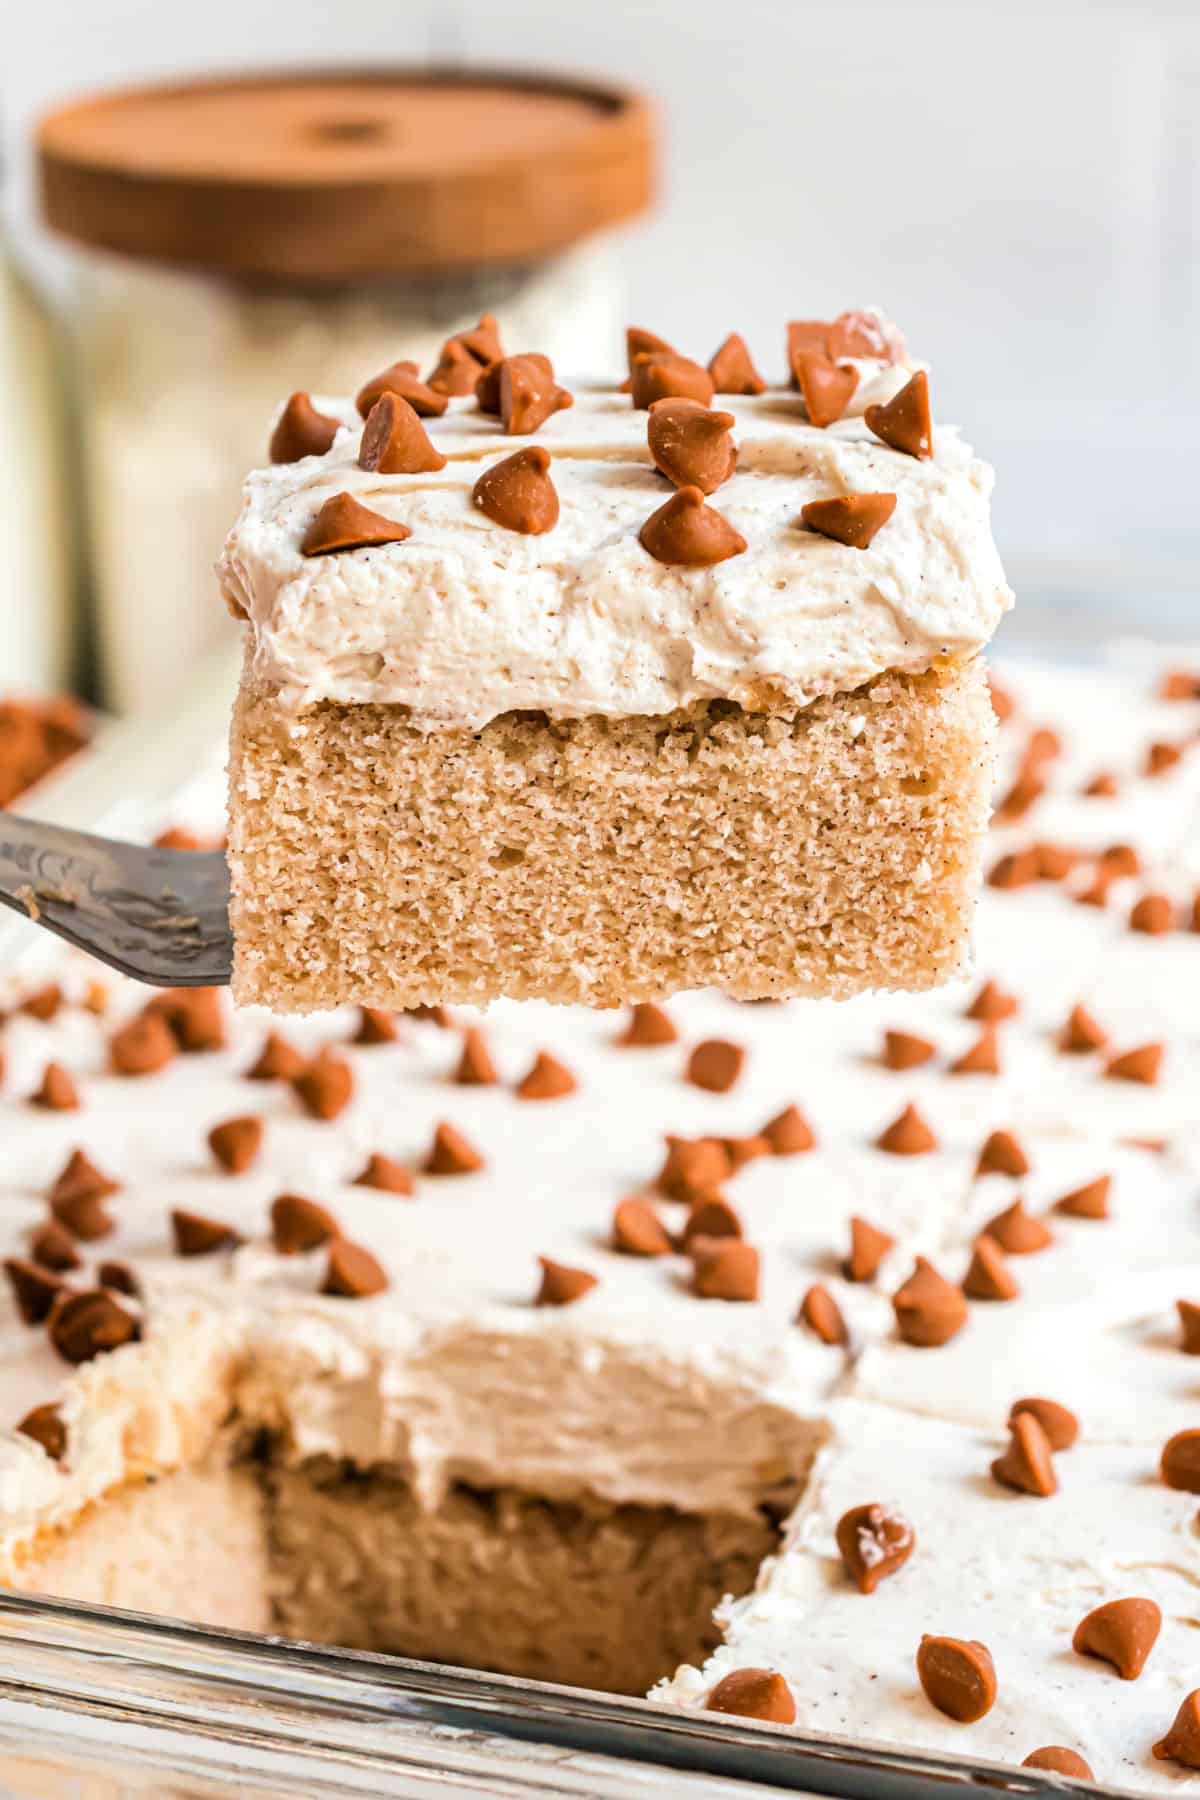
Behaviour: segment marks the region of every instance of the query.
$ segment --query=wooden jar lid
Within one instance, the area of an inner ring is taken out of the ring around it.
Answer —
[[[392,67],[368,71],[308,72],[138,87],[87,98],[43,117],[36,135],[42,210],[52,228],[78,241],[134,257],[269,278],[318,281],[524,263],[545,257],[644,209],[653,194],[654,118],[645,97],[620,87],[541,75],[441,67]]]

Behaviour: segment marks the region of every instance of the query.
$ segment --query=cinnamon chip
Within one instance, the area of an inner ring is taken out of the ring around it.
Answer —
[[[480,412],[499,417],[501,410],[500,379],[506,358],[497,358],[484,366],[476,381],[474,392]],[[553,380],[553,369],[549,358],[539,353],[528,353],[546,379]]]
[[[78,1194],[60,1199],[51,1199],[51,1209],[54,1219],[75,1239],[85,1242],[97,1241],[109,1235],[114,1228],[114,1221],[98,1195]]]
[[[843,1314],[827,1288],[820,1284],[814,1284],[807,1291],[801,1301],[799,1318],[825,1345],[842,1346],[849,1342],[849,1332]]]
[[[1084,797],[1096,797],[1115,798],[1119,792],[1119,787],[1116,779],[1111,772],[1100,771],[1088,780],[1082,787],[1080,791]]]
[[[652,1003],[638,1003],[631,1008],[629,1021],[624,1031],[615,1041],[620,1047],[657,1047],[677,1042],[678,1033],[671,1019],[664,1009]]]
[[[702,366],[683,356],[653,351],[636,355],[631,373],[631,392],[634,409],[646,410],[657,400],[672,398],[692,399],[705,406],[710,405],[714,394],[714,384],[711,376]]]
[[[697,1239],[739,1238],[743,1236],[742,1222],[735,1208],[720,1195],[713,1193],[696,1199],[692,1204],[682,1235],[681,1246],[687,1252]]]
[[[164,1021],[181,1051],[191,1054],[218,1050],[226,1044],[226,1032],[219,989],[212,987],[168,990],[155,997],[144,1010],[144,1016],[158,1016]]]
[[[654,1183],[659,1192],[671,1199],[691,1203],[697,1196],[706,1194],[717,1188],[732,1172],[731,1162],[722,1142],[714,1137],[693,1140],[667,1136],[668,1151],[663,1166]]]
[[[227,1173],[235,1175],[243,1173],[250,1168],[260,1151],[264,1133],[263,1120],[256,1116],[242,1116],[221,1122],[210,1130],[207,1141],[217,1162]]]
[[[836,1542],[846,1573],[864,1595],[873,1593],[880,1582],[896,1573],[912,1555],[916,1540],[912,1526],[901,1513],[877,1503],[868,1503],[851,1508],[839,1519],[835,1531]]]
[[[270,1211],[273,1246],[280,1254],[289,1255],[310,1251],[341,1236],[337,1221],[328,1210],[308,1198],[290,1193],[282,1193],[273,1200]]]
[[[700,488],[690,485],[678,489],[641,527],[638,540],[654,559],[669,566],[710,567],[747,550],[746,540],[719,512],[705,504]]]
[[[887,1126],[876,1141],[877,1148],[890,1154],[908,1156],[932,1153],[938,1149],[938,1140],[914,1104],[909,1104],[898,1117]]]
[[[1049,1497],[1058,1490],[1050,1443],[1038,1419],[1031,1412],[1023,1411],[1012,1416],[1009,1423],[1010,1444],[1002,1455],[992,1461],[991,1470],[994,1479],[1002,1485],[1038,1497]]]
[[[479,476],[472,490],[472,501],[493,523],[525,535],[541,535],[553,529],[559,518],[559,498],[550,475],[551,456],[542,446],[530,446],[494,463]]]
[[[1192,1428],[1175,1433],[1167,1442],[1161,1454],[1160,1471],[1164,1483],[1171,1488],[1200,1494],[1200,1429]]]
[[[987,1026],[973,1045],[948,1066],[949,1075],[980,1074],[997,1077],[1001,1072],[998,1037],[994,1026]]]
[[[967,1322],[968,1306],[961,1290],[946,1280],[926,1258],[918,1256],[909,1279],[894,1293],[892,1300],[898,1334],[904,1342],[915,1347],[939,1347],[953,1338]]]
[[[555,1057],[544,1051],[539,1051],[535,1057],[534,1063],[515,1089],[516,1097],[522,1100],[542,1101],[568,1096],[576,1091],[579,1084],[568,1068]]]
[[[386,475],[438,472],[445,467],[447,458],[435,449],[415,409],[397,394],[388,392],[382,395],[372,408],[363,430],[357,464],[361,469]]]
[[[1179,1298],[1176,1303],[1181,1329],[1180,1349],[1185,1353],[1191,1355],[1200,1355],[1200,1304]],[[34,1254],[36,1259],[43,1262],[48,1259],[39,1256],[35,1247]]]
[[[1052,1232],[1043,1220],[1028,1213],[1021,1198],[1016,1200],[986,1224],[982,1234],[998,1244],[1005,1253],[1011,1255],[1034,1254],[1046,1248],[1054,1241]]]
[[[1011,1131],[1000,1129],[990,1133],[980,1151],[976,1166],[976,1174],[997,1173],[1016,1178],[1029,1173],[1030,1164],[1024,1149]]]
[[[1071,1448],[1078,1439],[1079,1423],[1075,1414],[1060,1403],[1041,1397],[1029,1397],[1016,1400],[1010,1409],[1007,1423],[1010,1429],[1019,1413],[1028,1412],[1038,1421],[1052,1451],[1061,1452]]]
[[[483,1033],[479,1028],[471,1027],[463,1032],[461,1056],[453,1076],[454,1082],[459,1085],[474,1086],[495,1085],[500,1080]]]
[[[57,1219],[51,1219],[38,1226],[31,1235],[30,1250],[33,1261],[46,1268],[59,1272],[74,1270],[81,1266],[81,1259],[76,1249],[72,1234]]]
[[[356,1299],[369,1297],[386,1290],[389,1284],[387,1275],[375,1257],[363,1247],[343,1238],[336,1238],[330,1246],[328,1263],[320,1291],[324,1295]]]
[[[57,1274],[23,1258],[10,1256],[4,1260],[2,1265],[22,1320],[29,1325],[41,1324],[49,1316],[56,1298],[65,1291],[65,1284]]]
[[[1062,881],[1073,871],[1080,861],[1080,854],[1068,846],[1051,842],[1040,842],[1032,846],[1032,854],[1036,863],[1039,881]]]
[[[292,1080],[291,1087],[309,1117],[326,1122],[335,1119],[351,1101],[354,1090],[354,1076],[347,1061],[324,1049]]]
[[[1081,1005],[1075,1005],[1058,1036],[1057,1043],[1060,1051],[1070,1054],[1084,1054],[1102,1049],[1107,1045],[1108,1035],[1088,1010]]]
[[[1144,772],[1148,778],[1158,777],[1179,764],[1183,757],[1183,750],[1180,746],[1166,742],[1153,742],[1148,746]]]
[[[1020,1289],[1009,1268],[1003,1252],[995,1240],[985,1234],[976,1241],[969,1267],[963,1282],[963,1291],[970,1299],[987,1302],[1007,1302],[1019,1297]]]
[[[458,339],[450,338],[443,346],[437,363],[425,382],[430,390],[440,395],[459,398],[473,394],[480,372],[486,365],[473,356]]]
[[[542,1273],[540,1286],[534,1301],[535,1306],[564,1306],[578,1301],[598,1285],[598,1278],[587,1271],[561,1264],[544,1256],[538,1258]]]
[[[705,495],[713,493],[735,470],[737,455],[730,433],[735,421],[731,413],[713,411],[693,400],[673,398],[653,402],[649,410],[648,444],[655,466],[677,487],[694,485]]]
[[[1100,873],[1087,886],[1072,893],[1071,897],[1076,904],[1102,909],[1108,905],[1111,878]]]
[[[744,1046],[724,1040],[712,1039],[700,1043],[692,1052],[686,1065],[685,1077],[690,1083],[707,1091],[720,1094],[728,1092],[735,1086],[744,1069],[746,1054]]]
[[[933,454],[932,429],[927,373],[919,369],[888,403],[868,405],[863,414],[864,422],[870,430],[888,446],[919,459],[931,459]]]
[[[1020,1003],[1015,996],[1006,992],[992,979],[984,983],[965,1010],[965,1017],[981,1023],[999,1023],[1018,1014]]]
[[[1158,1083],[1164,1052],[1163,1045],[1159,1043],[1148,1043],[1113,1056],[1106,1064],[1104,1073],[1107,1077],[1146,1085],[1154,1085]]]
[[[974,1723],[990,1710],[996,1698],[997,1685],[993,1661],[988,1649],[977,1641],[923,1635],[916,1659],[918,1676],[925,1695],[936,1709],[960,1723]]]
[[[808,1121],[795,1105],[790,1105],[763,1126],[761,1134],[767,1141],[774,1156],[787,1156],[805,1153],[815,1148],[816,1140]]]
[[[904,1071],[923,1065],[936,1055],[936,1046],[928,1040],[910,1033],[896,1030],[885,1030],[883,1061],[888,1070]]]
[[[1035,1750],[1023,1759],[1022,1767],[1049,1772],[1077,1779],[1090,1780],[1094,1779],[1092,1768],[1076,1751],[1064,1746],[1045,1746]]]
[[[311,520],[300,545],[301,554],[307,558],[402,542],[412,535],[409,527],[363,506],[347,492],[342,491],[326,500]]]
[[[302,1053],[277,1032],[270,1032],[256,1060],[245,1073],[245,1079],[259,1081],[281,1080],[291,1082],[305,1066],[305,1059]]]
[[[83,1364],[140,1336],[140,1328],[136,1319],[104,1290],[98,1289],[60,1297],[48,1322],[48,1336],[61,1357],[75,1365]]]
[[[796,1717],[794,1697],[784,1677],[776,1671],[760,1668],[746,1667],[732,1671],[718,1682],[707,1697],[706,1710],[780,1724],[793,1724]]]
[[[852,548],[866,549],[894,513],[897,495],[890,493],[854,493],[806,503],[801,510],[802,523],[810,530]]]
[[[356,395],[356,408],[364,421],[383,394],[392,393],[402,398],[421,417],[440,417],[445,413],[448,402],[445,394],[437,392],[420,379],[418,366],[414,361],[402,360],[391,365],[364,385]]]
[[[755,366],[747,345],[740,334],[731,333],[723,341],[709,362],[708,369],[716,394],[757,395],[764,393],[767,385]]]
[[[823,354],[806,351],[796,356],[791,363],[795,385],[799,388],[809,421],[814,427],[825,429],[843,416],[858,386],[858,374],[853,368],[839,366]]]
[[[994,864],[987,877],[988,885],[1003,891],[1011,891],[1025,887],[1038,879],[1037,858],[1028,850],[1004,853]]]
[[[850,1251],[841,1268],[846,1280],[861,1283],[873,1280],[887,1255],[895,1247],[896,1239],[855,1214],[850,1220]]]
[[[1109,1196],[1112,1178],[1108,1175],[1103,1175],[1063,1196],[1055,1204],[1054,1210],[1058,1213],[1075,1218],[1093,1220],[1106,1220],[1109,1216]]]
[[[488,363],[501,359],[504,353],[499,336],[497,322],[493,315],[484,315],[474,329],[453,335],[443,344],[438,364],[427,380],[429,387],[439,394],[458,397],[473,393],[480,372]]]
[[[100,1262],[97,1273],[100,1286],[136,1299],[140,1298],[140,1287],[135,1273],[127,1263],[116,1259],[107,1259]]]
[[[367,1187],[379,1191],[410,1196],[414,1191],[414,1182],[412,1174],[404,1165],[380,1153],[372,1153],[360,1174],[354,1178],[354,1185]]]
[[[1175,914],[1173,905],[1168,897],[1160,893],[1143,895],[1132,908],[1129,917],[1129,925],[1132,930],[1149,935],[1161,935],[1171,932],[1175,925]]]
[[[791,381],[794,387],[798,385],[797,370],[798,359],[805,355],[815,355],[832,361],[827,344],[832,326],[830,321],[797,320],[788,322],[786,328],[786,355]]]
[[[183,1209],[172,1209],[170,1216],[175,1249],[179,1256],[187,1258],[211,1254],[224,1249],[235,1247],[241,1240],[236,1230],[227,1223]]]
[[[99,1170],[83,1150],[75,1149],[52,1185],[47,1196],[52,1207],[78,1199],[102,1198],[119,1191],[120,1184]]]
[[[1123,1680],[1134,1680],[1140,1675],[1159,1635],[1162,1623],[1162,1611],[1154,1600],[1141,1597],[1126,1597],[1104,1603],[1087,1614],[1075,1630],[1072,1647],[1077,1654],[1095,1657],[1111,1663]]]
[[[46,985],[28,994],[18,1002],[17,1011],[40,1022],[49,1023],[56,1017],[64,1002],[61,986],[56,983]]]
[[[339,420],[316,411],[308,392],[296,391],[290,397],[272,433],[269,444],[269,459],[272,464],[292,464],[310,456],[322,456],[331,448],[339,428]]]
[[[735,1302],[751,1302],[757,1300],[759,1289],[759,1256],[757,1250],[743,1240],[734,1238],[712,1239],[697,1238],[690,1247],[693,1263],[692,1291],[697,1297]]]
[[[644,1257],[653,1257],[669,1253],[672,1241],[661,1221],[649,1205],[634,1197],[619,1203],[614,1211],[612,1233],[613,1248],[626,1254]]]
[[[436,1125],[430,1150],[423,1165],[425,1172],[435,1175],[457,1176],[479,1171],[484,1167],[484,1159],[457,1128],[445,1121]]]
[[[549,358],[538,355],[517,355],[500,361],[498,376],[498,408],[505,432],[509,435],[526,435],[536,430],[555,413],[573,406],[573,395],[557,384]]]
[[[39,1087],[30,1097],[31,1103],[45,1110],[59,1111],[78,1110],[81,1104],[77,1087],[71,1074],[58,1062],[48,1062],[45,1067]]]
[[[1127,843],[1114,843],[1104,849],[1097,860],[1098,866],[1109,878],[1135,877],[1142,872],[1141,858],[1135,846]]]
[[[1026,770],[1021,772],[1011,786],[996,804],[995,817],[997,822],[1014,822],[1024,817],[1044,794],[1047,782],[1035,771]],[[1035,879],[1041,879],[1041,871],[1036,849],[1027,853],[1030,857]]]
[[[55,1462],[61,1461],[66,1451],[67,1434],[58,1403],[44,1403],[31,1409],[16,1426],[16,1431],[38,1443],[48,1456]]]
[[[145,1012],[131,1020],[113,1035],[109,1043],[108,1050],[110,1066],[114,1073],[130,1077],[139,1077],[159,1072],[172,1061],[177,1051],[176,1040],[165,1019],[159,1013]]]
[[[374,1047],[393,1042],[398,1038],[399,1030],[394,1014],[387,1009],[365,1006],[360,1009],[358,1027],[351,1041],[358,1047]]]
[[[1166,1735],[1152,1746],[1152,1753],[1156,1759],[1173,1761],[1191,1769],[1200,1769],[1200,1688],[1189,1693],[1182,1702]]]
[[[628,375],[632,377],[639,355],[658,354],[671,358],[677,357],[678,353],[674,346],[658,335],[638,327],[627,327],[626,332],[626,354]]]
[[[841,313],[826,329],[826,351],[835,361],[848,358],[880,360],[893,364],[903,359],[904,347],[898,330],[893,326],[884,327],[876,313],[853,309]]]
[[[1175,702],[1192,700],[1200,698],[1200,676],[1186,669],[1175,669],[1164,672],[1156,692],[1159,699]]]

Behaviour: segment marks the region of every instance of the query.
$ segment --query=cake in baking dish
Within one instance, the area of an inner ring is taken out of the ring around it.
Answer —
[[[878,313],[789,326],[793,387],[768,389],[734,339],[704,368],[631,331],[630,382],[566,393],[543,357],[495,355],[486,366],[454,339],[449,397],[402,365],[368,382],[357,404],[295,396],[275,429],[272,466],[251,475],[220,566],[225,601],[246,623],[246,658],[232,733],[230,825],[236,999],[295,1013],[345,1003],[403,1006],[515,998],[611,1005],[707,986],[744,999],[931,987],[963,964],[992,774],[992,726],[978,654],[1011,601],[988,525],[991,474],[949,427],[930,423],[927,377]]]
[[[1199,1761],[1194,1617],[1200,1569],[1200,1030],[1200,683],[1185,669],[1149,670],[1129,660],[1115,676],[1025,665],[1003,673],[999,809],[987,856],[974,976],[922,996],[743,1006],[710,991],[617,1013],[502,1003],[488,1011],[344,1009],[309,1019],[276,1019],[207,993],[147,995],[65,955],[5,985],[0,1098],[5,1281],[0,1288],[0,1578],[14,1587],[605,1689],[817,1733],[1017,1766],[1032,1758],[1130,1790],[1171,1791]]]

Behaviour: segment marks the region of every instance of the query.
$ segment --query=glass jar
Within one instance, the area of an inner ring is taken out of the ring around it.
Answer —
[[[56,328],[35,289],[18,266],[0,226],[0,538],[5,550],[0,563],[0,692],[50,693],[69,684],[76,645],[74,544],[66,503],[67,482],[62,390]]]
[[[244,473],[264,462],[272,415],[292,390],[345,395],[392,361],[408,357],[427,370],[446,337],[493,312],[508,347],[545,351],[563,372],[580,373],[616,355],[623,318],[621,281],[612,245],[596,234],[644,208],[651,189],[652,123],[644,101],[619,89],[557,80],[429,71],[235,81],[146,88],[92,99],[44,118],[37,133],[41,195],[46,222],[78,245],[70,290],[97,637],[105,702],[120,712],[158,703],[227,630],[211,569],[237,512]]]

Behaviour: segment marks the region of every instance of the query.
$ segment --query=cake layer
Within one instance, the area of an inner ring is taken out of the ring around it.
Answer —
[[[384,1470],[356,1476],[331,1465],[309,1464],[268,1474],[274,1628],[289,1636],[627,1694],[642,1694],[666,1671],[715,1647],[719,1637],[712,1614],[722,1597],[744,1595],[779,1536],[766,1519],[687,1515],[671,1509],[544,1501],[513,1491],[487,1492],[455,1487],[432,1509],[422,1507],[406,1486]]]
[[[869,359],[847,364],[860,376],[846,416],[822,430],[808,423],[799,394],[783,387],[757,396],[718,395],[713,405],[733,416],[739,464],[710,501],[747,541],[747,551],[708,569],[671,566],[654,559],[638,540],[640,527],[671,493],[647,449],[647,414],[614,386],[586,388],[529,436],[510,437],[471,397],[451,400],[444,416],[423,421],[445,468],[414,474],[384,474],[357,466],[363,423],[351,402],[317,399],[318,409],[342,425],[328,452],[253,473],[219,568],[225,601],[247,620],[251,677],[291,711],[323,701],[404,705],[417,729],[477,729],[507,712],[536,709],[557,717],[664,715],[717,697],[791,712],[824,694],[853,690],[890,668],[919,673],[946,655],[968,656],[987,642],[1011,600],[989,530],[991,474],[948,427],[936,427],[931,460],[887,447],[862,422],[865,407],[892,398],[913,370]],[[560,510],[555,527],[539,536],[502,528],[471,503],[480,472],[531,441],[547,449]],[[330,556],[302,555],[304,534],[322,503],[341,492],[412,530],[406,541]],[[812,500],[881,489],[897,495],[893,518],[866,550],[801,529],[800,509]]]
[[[477,732],[422,734],[399,708],[323,706],[293,716],[269,693],[243,690],[233,730],[230,839],[237,1000],[295,1012],[353,999],[383,1006],[528,997],[609,1005],[710,986],[744,999],[813,993],[841,997],[870,988],[927,988],[955,972],[965,955],[991,783],[992,716],[980,665],[971,662],[915,677],[885,676],[856,694],[829,697],[790,717],[746,713],[724,701],[665,718],[559,721],[510,715]]]

